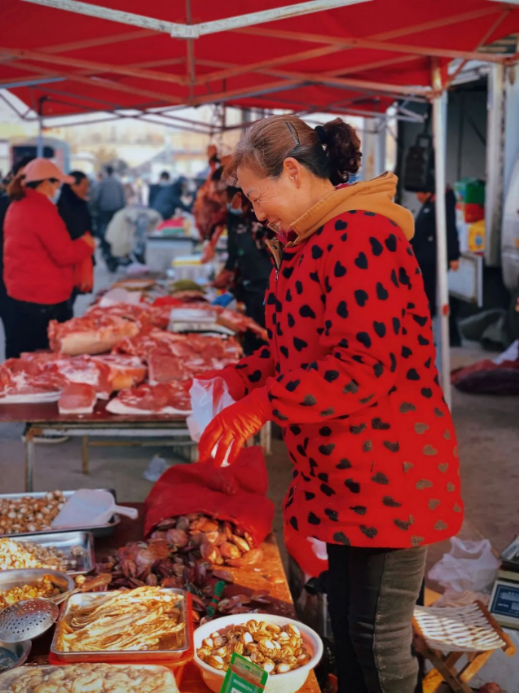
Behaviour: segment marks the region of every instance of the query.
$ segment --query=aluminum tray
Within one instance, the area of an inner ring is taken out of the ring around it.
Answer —
[[[119,515],[115,514],[107,524],[93,527],[89,526],[74,529],[74,531],[79,531],[92,532],[94,537],[103,537],[112,535],[116,526],[120,523],[121,519]],[[0,534],[0,538],[7,536],[15,539],[25,536],[37,536],[62,533],[68,532],[71,530],[63,529],[46,529],[41,531],[31,532],[27,532],[12,534]],[[0,501],[6,499],[15,499],[29,497],[38,499],[46,496],[47,492],[34,492],[30,493],[0,494]],[[68,491],[63,491],[63,496],[67,499],[76,491],[70,490]],[[108,490],[115,498],[116,496],[114,489],[101,489]]]
[[[57,577],[66,587],[63,591],[70,589],[74,589],[75,586],[74,581],[71,577],[59,571],[51,569],[18,569],[10,570],[0,571],[0,591],[6,591],[15,587],[21,587],[24,585],[32,585],[37,583],[40,579],[46,575],[52,575]]]
[[[173,588],[163,588],[163,592],[180,594],[184,597],[182,601],[184,625],[184,645],[178,648],[163,650],[137,650],[81,652],[69,652],[65,653],[57,649],[57,645],[61,624],[68,614],[73,605],[89,604],[105,597],[107,593],[89,593],[72,595],[62,607],[53,638],[50,652],[60,660],[66,662],[108,662],[112,661],[123,662],[127,661],[143,663],[169,660],[174,664],[180,664],[192,659],[193,639],[190,595],[182,590]]]
[[[53,547],[64,553],[69,558],[77,561],[76,568],[67,569],[66,572],[71,575],[84,575],[92,571],[95,565],[94,543],[92,532],[76,531],[72,532],[54,533],[44,533],[33,536],[23,535],[9,535],[13,540],[22,542],[37,544],[46,548]],[[71,549],[80,545],[83,549],[83,553],[79,556],[72,556]]]

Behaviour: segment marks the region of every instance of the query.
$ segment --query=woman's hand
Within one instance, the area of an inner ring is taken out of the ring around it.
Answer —
[[[266,388],[262,387],[257,389],[239,401],[225,409],[210,422],[203,433],[199,443],[199,459],[203,462],[211,459],[214,448],[217,446],[214,461],[215,466],[222,466],[229,450],[227,462],[231,464],[235,462],[241,449],[249,438],[260,430],[265,423],[271,418],[271,411]]]
[[[234,279],[234,272],[230,270],[223,269],[218,275],[212,283],[213,287],[221,289],[224,289],[231,285]]]
[[[86,232],[81,238],[85,243],[93,249],[95,249],[96,245],[96,241],[95,240],[89,232]]]

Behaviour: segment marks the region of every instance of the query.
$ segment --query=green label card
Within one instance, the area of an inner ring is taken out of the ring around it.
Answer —
[[[220,693],[262,693],[268,679],[268,673],[261,667],[236,653],[232,654],[229,670],[228,668]]]

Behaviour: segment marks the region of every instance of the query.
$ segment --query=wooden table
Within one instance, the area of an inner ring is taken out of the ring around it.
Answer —
[[[231,596],[235,594],[248,594],[254,590],[264,590],[269,592],[273,602],[264,610],[296,619],[295,611],[278,547],[274,537],[271,533],[262,546],[265,557],[262,567],[241,569],[228,568],[234,575],[234,583],[226,588],[225,596]],[[100,558],[129,542],[142,540],[143,535],[144,513],[144,503],[132,504],[125,504],[139,509],[139,519],[135,521],[123,516],[112,536],[95,540],[96,557]],[[204,683],[197,667],[192,663],[185,667],[180,688],[182,693],[208,693],[209,689]],[[29,661],[40,664],[46,663],[52,637],[52,631],[37,639],[34,643]],[[304,686],[300,689],[301,693],[321,693],[315,675],[312,671]]]

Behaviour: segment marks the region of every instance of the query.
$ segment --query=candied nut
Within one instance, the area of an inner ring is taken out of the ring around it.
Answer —
[[[276,672],[279,674],[287,673],[291,670],[291,666],[289,664],[285,663],[281,662],[283,663],[279,663],[276,667]]]
[[[215,655],[211,655],[208,659],[208,664],[213,667],[220,670],[224,668],[224,662],[221,656]]]

